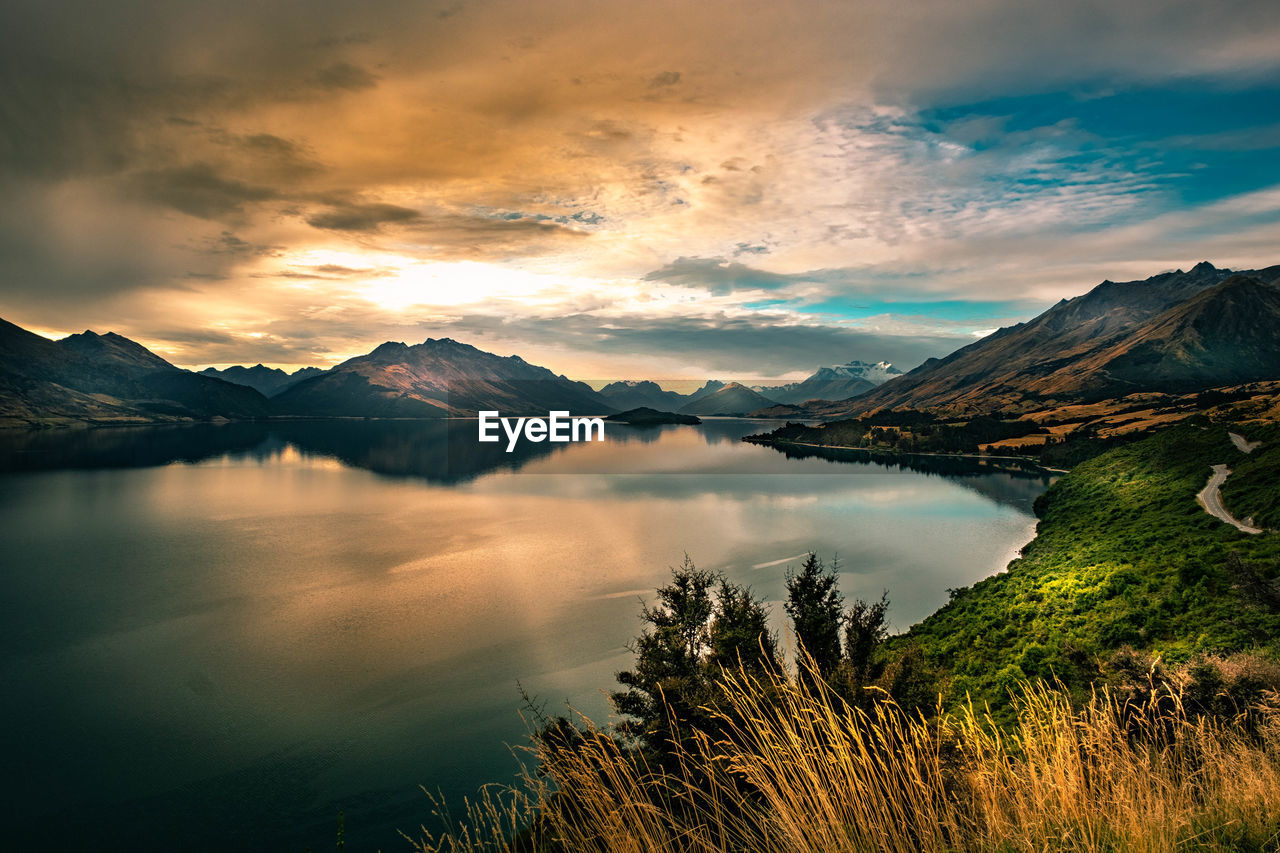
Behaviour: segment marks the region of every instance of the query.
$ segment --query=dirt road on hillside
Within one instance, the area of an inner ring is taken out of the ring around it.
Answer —
[[[1259,534],[1265,531],[1237,519],[1231,515],[1222,503],[1220,489],[1223,483],[1231,473],[1231,469],[1225,464],[1215,464],[1211,466],[1213,472],[1206,486],[1196,496],[1197,500],[1208,513],[1247,534]],[[1236,448],[1248,455],[1262,443],[1260,442],[1249,442],[1239,434],[1228,432],[1229,437]]]

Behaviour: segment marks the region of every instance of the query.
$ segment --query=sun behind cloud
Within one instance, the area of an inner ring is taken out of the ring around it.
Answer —
[[[327,364],[386,340],[442,334],[548,357],[590,372],[619,369],[618,342],[625,339],[633,375],[670,367],[670,343],[699,328],[707,344],[683,366],[692,376],[721,371],[741,355],[739,323],[787,330],[801,345],[746,350],[779,375],[855,358],[912,364],[948,351],[977,331],[1014,323],[1105,278],[1138,277],[1205,259],[1240,268],[1264,264],[1279,235],[1279,13],[1274,3],[1230,2],[1209,19],[1192,3],[1069,4],[1034,13],[1015,0],[905,4],[800,2],[784,4],[523,2],[268,4],[232,0],[222,5],[141,2],[125,11],[88,3],[6,5],[0,26],[0,315],[36,328],[111,328],[152,344],[189,366],[232,361]],[[872,329],[862,302],[892,305]]]

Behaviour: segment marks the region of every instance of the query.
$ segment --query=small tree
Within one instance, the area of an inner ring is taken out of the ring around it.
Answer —
[[[886,591],[879,600],[871,604],[858,598],[844,615],[845,643],[845,653],[842,665],[843,680],[852,699],[856,700],[862,688],[872,683],[882,673],[877,653],[887,636],[886,617],[889,604]]]
[[[815,552],[810,552],[798,572],[787,571],[786,578],[787,599],[784,607],[793,624],[798,642],[812,658],[820,674],[828,678],[835,673],[841,657],[840,631],[843,615],[843,597],[839,591],[835,562],[829,570]]]
[[[648,626],[631,646],[637,658],[633,669],[618,673],[616,679],[625,689],[610,694],[616,712],[634,719],[621,724],[622,731],[658,753],[667,753],[672,743],[683,739],[671,726],[711,731],[714,724],[710,710],[716,703],[720,668],[741,665],[757,669],[777,663],[776,641],[768,629],[768,611],[748,590],[710,572],[698,570],[687,556],[680,567],[672,569],[672,582],[658,589],[658,604],[643,607],[640,617]],[[711,589],[718,583],[714,597]]]
[[[735,585],[722,578],[718,592],[715,613],[710,626],[710,638],[711,654],[708,663],[715,668],[742,668],[750,670],[763,670],[776,663],[778,659],[776,639],[768,627],[768,613],[763,604],[754,597],[748,588]]]

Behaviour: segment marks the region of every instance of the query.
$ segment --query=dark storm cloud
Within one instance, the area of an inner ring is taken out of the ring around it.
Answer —
[[[404,224],[420,219],[421,215],[419,211],[391,204],[381,203],[338,203],[330,206],[328,210],[308,216],[306,222],[315,228],[345,231],[375,231],[385,224]]]
[[[210,117],[245,113],[265,105],[331,97],[372,88],[379,78],[361,65],[342,57],[361,43],[345,38],[307,39],[307,32],[357,18],[355,7],[343,12],[340,4],[255,3],[241,0],[212,4],[126,0],[109,4],[82,2],[43,3],[12,0],[0,14],[0,170],[52,179],[79,174],[110,174],[141,166],[155,168],[182,158],[164,129],[216,127]],[[299,153],[268,132],[257,132],[245,137],[246,148],[287,157]]]
[[[197,163],[193,165],[138,172],[125,180],[129,189],[147,199],[195,217],[206,219],[216,219],[232,214],[242,213],[247,203],[268,201],[280,198],[279,190],[265,186],[257,186],[223,176],[209,163]]]
[[[498,258],[508,254],[527,254],[569,240],[577,240],[587,236],[586,232],[546,218],[515,214],[481,215],[441,210],[420,211],[385,203],[365,203],[330,200],[326,209],[306,215],[306,223],[317,229],[353,232],[377,232],[388,226],[399,228],[438,259]]]
[[[180,329],[162,328],[150,333],[150,337],[169,343],[208,345],[236,345],[243,346],[243,339],[233,334],[213,329],[194,329],[186,328]]]
[[[313,176],[322,171],[323,167],[315,160],[306,146],[292,140],[268,133],[258,133],[242,136],[232,136],[226,139],[226,144],[246,156],[247,160],[246,166],[276,181],[294,181]],[[216,139],[221,134],[214,134]]]

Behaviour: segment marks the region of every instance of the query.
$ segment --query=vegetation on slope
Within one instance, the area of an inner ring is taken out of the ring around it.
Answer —
[[[856,447],[915,452],[976,453],[982,444],[1045,432],[1038,424],[1023,420],[1004,420],[984,414],[964,421],[945,422],[933,414],[911,410],[880,412],[862,418],[830,422],[817,426],[810,426],[800,423],[788,423],[766,434],[746,436],[743,441],[776,444],[809,444],[832,447]]]
[[[1080,691],[1107,673],[1107,659],[1128,646],[1178,663],[1199,654],[1259,649],[1274,655],[1280,642],[1280,613],[1276,598],[1257,591],[1275,589],[1280,561],[1280,536],[1248,536],[1206,514],[1193,497],[1206,483],[1211,463],[1243,460],[1220,425],[1185,424],[1110,451],[1073,469],[1038,500],[1038,535],[1005,572],[953,593],[952,601],[903,637],[952,678],[946,686],[950,697],[972,696],[999,704],[1011,685],[1024,678],[1055,678]],[[1262,491],[1267,467],[1274,485],[1277,468],[1261,456],[1243,479],[1251,497]]]
[[[1234,429],[1252,441],[1260,441],[1261,445],[1248,455],[1236,454],[1229,463],[1233,472],[1221,489],[1225,505],[1238,518],[1252,518],[1254,525],[1273,531],[1280,530],[1280,471],[1280,424],[1268,424],[1250,423]]]

